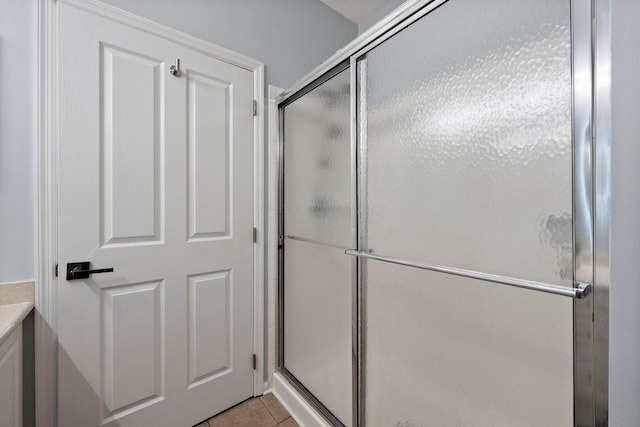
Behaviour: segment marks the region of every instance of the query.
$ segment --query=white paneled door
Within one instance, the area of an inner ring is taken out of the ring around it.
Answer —
[[[58,235],[59,427],[119,426],[190,426],[253,395],[253,85],[253,73],[172,41],[59,2],[58,11],[58,78],[59,202]],[[79,272],[88,269],[111,268],[115,271],[88,275]],[[169,68],[181,61],[174,75]]]

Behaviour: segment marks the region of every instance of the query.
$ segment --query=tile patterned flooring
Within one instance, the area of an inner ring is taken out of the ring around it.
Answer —
[[[273,394],[269,393],[259,397],[249,399],[195,426],[196,427],[271,427],[275,426],[290,427],[300,427]]]

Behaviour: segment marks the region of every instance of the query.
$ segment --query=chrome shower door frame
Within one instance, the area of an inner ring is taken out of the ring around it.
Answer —
[[[277,371],[285,377],[293,388],[304,397],[312,407],[334,426],[344,426],[320,400],[315,397],[285,366],[284,349],[284,283],[285,279],[284,256],[286,238],[296,240],[301,240],[286,235],[284,211],[285,207],[285,162],[284,150],[285,136],[284,130],[285,120],[284,110],[287,106],[340,73],[348,69],[350,65],[349,59],[343,59],[311,81],[307,83],[297,91],[284,99],[280,96],[276,100],[278,108],[278,139],[277,143],[278,173],[278,280],[277,288],[279,293],[276,299],[277,324],[276,351]],[[351,244],[354,245],[356,241],[356,221],[355,206],[353,204],[351,222]],[[350,135],[350,150],[353,157],[355,148],[352,135]],[[355,192],[356,186],[352,169],[351,174],[352,179],[351,190]],[[355,359],[357,353],[354,349],[353,354],[352,368],[358,363]],[[355,156],[350,161],[351,169],[355,168]],[[355,261],[352,261],[352,271],[355,276]],[[358,394],[354,387],[353,393],[354,397]],[[351,134],[354,126],[351,122]],[[354,426],[357,424],[354,416]],[[352,281],[356,280],[354,275]]]
[[[593,208],[594,222],[594,284],[593,307],[593,370],[595,426],[603,427],[608,425],[609,398],[609,296],[611,287],[610,268],[611,174],[611,32],[611,0],[592,0],[592,33],[593,105],[592,109],[593,131],[593,178],[594,204]]]
[[[591,296],[574,299],[574,426],[608,426],[608,341],[610,278],[609,274],[610,256],[609,236],[610,230],[610,148],[611,144],[610,65],[610,0],[571,0],[572,124],[573,158],[574,282],[591,285]],[[357,88],[363,73],[366,78],[366,53],[411,24],[450,0],[417,0],[407,2],[338,52],[276,99],[279,109],[278,149],[279,179],[278,185],[279,223],[278,297],[277,301],[278,323],[277,351],[278,369],[331,423],[336,420],[284,367],[284,298],[284,261],[283,250],[284,228],[284,106],[330,78],[338,67],[348,61],[351,75],[351,141],[352,237],[355,253],[366,249],[366,237],[362,232],[366,206],[359,191],[366,187],[366,158],[360,154],[366,149],[366,140],[361,140],[358,125],[365,117],[357,116],[366,110]],[[363,366],[366,357],[364,328],[366,324],[364,305],[365,297],[361,284],[367,261],[365,257],[354,256],[352,261],[353,281],[353,346],[354,394],[353,405],[354,425],[365,425],[364,412],[365,391]]]

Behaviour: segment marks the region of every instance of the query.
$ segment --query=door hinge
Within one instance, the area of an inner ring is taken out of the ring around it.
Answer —
[[[257,229],[255,226],[253,229],[253,242],[256,243],[257,243]]]
[[[58,264],[56,264],[55,267],[55,277],[58,277]]]
[[[256,370],[257,366],[257,358],[256,354],[253,354],[252,360],[252,364],[253,370]]]
[[[252,105],[253,116],[257,116],[257,100],[254,99]]]

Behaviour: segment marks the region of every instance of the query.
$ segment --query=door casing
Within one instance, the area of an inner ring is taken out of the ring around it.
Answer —
[[[95,0],[38,0],[34,18],[38,32],[37,42],[36,111],[34,123],[36,137],[34,150],[36,279],[35,355],[36,397],[36,416],[39,427],[55,427],[57,423],[57,325],[58,310],[56,280],[57,249],[58,161],[56,75],[58,53],[57,48],[57,3],[68,4],[92,13],[169,40],[252,72],[254,84],[254,97],[257,107],[254,117],[254,181],[253,185],[254,201],[253,222],[258,231],[257,240],[254,245],[254,353],[258,359],[254,373],[254,395],[261,395],[264,390],[264,259],[264,244],[266,240],[266,231],[264,224],[264,64],[224,48],[137,16]]]

